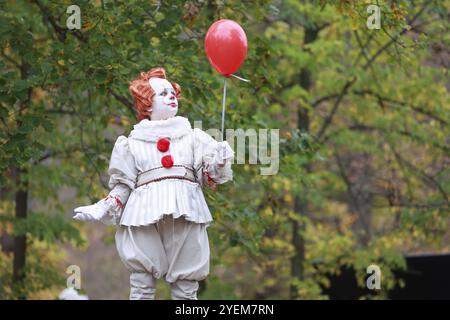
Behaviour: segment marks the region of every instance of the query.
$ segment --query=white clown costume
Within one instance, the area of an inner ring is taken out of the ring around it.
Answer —
[[[166,79],[162,68],[151,69],[150,74],[160,73],[160,77],[147,77],[145,72],[141,76],[137,88],[144,93],[151,88],[154,93],[150,107],[150,117],[144,117],[134,128],[128,137],[119,136],[112,151],[109,168],[109,195],[95,204],[76,208],[74,219],[85,221],[98,221],[117,224],[115,240],[119,256],[130,273],[130,299],[155,299],[155,280],[164,277],[171,285],[172,299],[197,299],[198,281],[204,279],[209,273],[210,248],[206,229],[213,220],[202,191],[203,182],[206,176],[208,181],[219,184],[232,180],[231,162],[235,154],[227,142],[218,142],[202,130],[192,128],[188,119],[176,115],[178,108],[175,88]],[[149,102],[130,89],[139,96],[135,100]]]
[[[145,119],[138,123],[128,137],[120,136],[117,140],[112,153],[109,167],[111,196],[117,196],[122,204],[125,204],[116,235],[116,244],[120,257],[131,274],[130,280],[131,288],[130,299],[153,298],[155,280],[165,275],[166,281],[172,284],[172,295],[174,299],[193,298],[198,286],[198,281],[206,278],[209,272],[209,246],[206,227],[213,220],[205,200],[200,184],[186,179],[169,178],[135,187],[137,176],[154,168],[162,168],[161,159],[168,154],[173,157],[173,166],[161,169],[169,171],[173,168],[191,169],[196,171],[200,180],[201,168],[207,168],[209,176],[217,183],[223,183],[232,179],[231,161],[225,161],[225,165],[220,168],[217,164],[218,155],[217,141],[200,129],[192,129],[189,122],[186,118],[178,116],[164,120],[152,121]],[[166,139],[171,142],[165,153],[157,149],[159,139]]]

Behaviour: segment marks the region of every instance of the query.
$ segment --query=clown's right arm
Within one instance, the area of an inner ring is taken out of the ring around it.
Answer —
[[[73,219],[85,221],[100,221],[106,224],[114,224],[118,222],[124,207],[132,190],[134,190],[137,173],[134,158],[129,149],[128,140],[125,136],[119,136],[116,142],[112,152],[108,173],[110,177],[108,185],[110,192],[106,198],[102,199],[94,205],[78,207],[74,211],[76,214]]]

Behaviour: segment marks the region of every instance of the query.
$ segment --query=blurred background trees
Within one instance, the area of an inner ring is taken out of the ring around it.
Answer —
[[[226,128],[280,129],[280,167],[277,176],[260,176],[260,165],[234,165],[234,182],[219,187],[219,192],[205,191],[216,222],[209,230],[212,253],[212,275],[202,283],[200,298],[288,299],[326,298],[321,289],[329,284],[327,275],[338,273],[342,266],[355,268],[359,285],[365,287],[366,268],[374,263],[382,267],[382,290],[374,297],[383,298],[400,281],[391,271],[405,267],[404,253],[449,252],[449,174],[448,15],[448,3],[441,1],[377,1],[381,14],[381,29],[369,29],[367,25],[369,1],[280,1],[141,1],[75,1],[81,10],[81,30],[67,30],[66,22],[71,1],[2,1],[0,9],[1,54],[0,59],[0,187],[0,298],[55,298],[66,285],[66,266],[73,264],[82,266],[82,289],[93,298],[127,298],[128,276],[115,252],[112,230],[100,225],[77,224],[70,219],[75,206],[96,202],[107,194],[107,165],[116,136],[129,133],[136,121],[127,87],[130,80],[151,67],[164,66],[169,77],[182,85],[183,97],[179,114],[202,122],[203,129],[220,128],[221,78],[212,69],[204,56],[203,41],[206,30],[214,21],[225,17],[238,21],[247,32],[250,53],[238,74],[252,82],[229,81]],[[169,297],[162,282],[159,297]]]

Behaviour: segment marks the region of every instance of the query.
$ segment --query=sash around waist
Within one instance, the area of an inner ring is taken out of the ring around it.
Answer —
[[[168,168],[162,166],[153,168],[149,170],[143,172],[138,175],[135,187],[136,188],[149,183],[163,180],[168,179],[175,179],[188,180],[192,182],[197,182],[194,172],[193,168],[181,165],[173,165],[172,167]]]

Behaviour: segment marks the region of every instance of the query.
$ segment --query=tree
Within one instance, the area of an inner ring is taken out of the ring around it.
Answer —
[[[312,2],[282,1],[279,8],[279,15],[269,20],[264,31],[275,53],[270,67],[278,76],[278,80],[264,98],[271,102],[268,109],[274,115],[281,112],[285,115],[277,125],[283,127],[287,119],[297,119],[290,125],[298,130],[287,132],[280,174],[265,186],[259,207],[269,212],[268,229],[259,242],[264,250],[256,268],[267,285],[256,289],[259,297],[322,297],[320,287],[327,285],[326,274],[339,272],[341,265],[351,266],[358,270],[358,283],[365,287],[365,270],[372,262],[381,265],[385,282],[383,295],[396,284],[391,270],[406,267],[401,253],[426,249],[433,240],[435,248],[444,248],[443,237],[448,227],[448,176],[445,172],[448,150],[441,139],[448,134],[448,96],[443,82],[446,77],[443,67],[424,65],[424,60],[434,60],[434,46],[443,41],[445,9],[435,2],[426,1],[412,5],[405,2],[381,2],[383,30],[366,30],[367,3],[356,1],[333,3],[324,0],[320,9]],[[285,256],[291,256],[291,266],[286,266]],[[290,295],[286,295],[286,282],[291,284]],[[289,228],[293,234],[286,237]]]
[[[28,271],[40,265],[38,260],[34,266],[29,255],[40,238],[51,248],[55,241],[74,241],[81,245],[82,239],[77,226],[67,218],[71,203],[59,203],[59,191],[65,187],[75,187],[79,199],[98,200],[106,194],[106,170],[115,135],[120,131],[126,130],[135,119],[132,102],[127,92],[127,83],[141,71],[159,65],[164,66],[170,76],[182,84],[185,97],[184,108],[196,115],[205,112],[205,104],[210,102],[211,90],[219,87],[219,79],[214,76],[204,57],[201,40],[212,19],[219,17],[223,11],[235,10],[238,18],[246,19],[247,5],[236,2],[227,8],[218,7],[214,1],[201,1],[166,3],[147,1],[106,2],[97,3],[85,1],[79,3],[82,21],[82,30],[68,30],[66,20],[71,16],[65,11],[73,3],[69,1],[57,2],[36,0],[31,2],[21,1],[3,3],[1,11],[2,60],[0,113],[2,122],[0,167],[2,172],[2,231],[8,239],[14,236],[13,269],[12,276],[8,268],[12,252],[2,252],[2,283],[14,290],[0,293],[6,297],[25,298],[33,293],[24,280],[30,276]],[[43,212],[37,212],[28,206],[30,199],[42,202]],[[56,283],[64,284],[61,278],[35,287],[43,290]],[[211,106],[206,113],[213,113]],[[253,4],[265,4],[262,0]],[[250,9],[256,13],[260,9]]]

